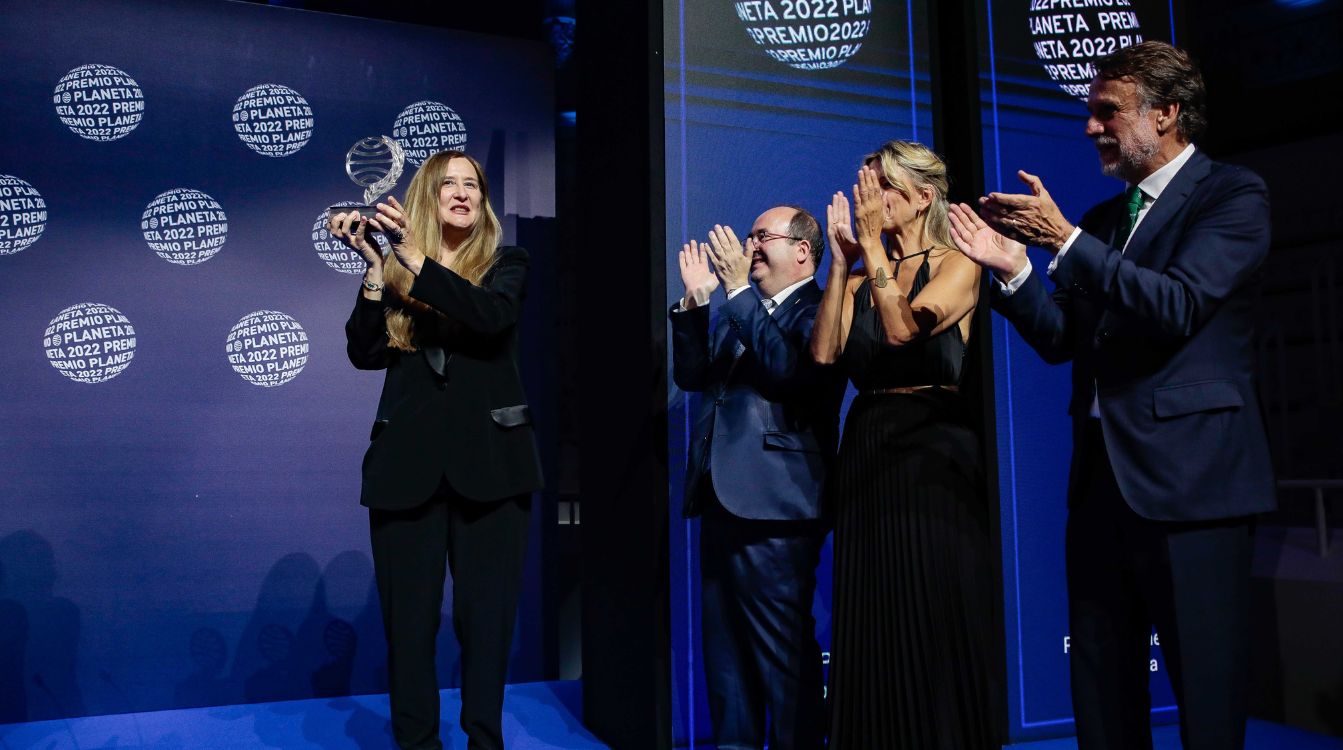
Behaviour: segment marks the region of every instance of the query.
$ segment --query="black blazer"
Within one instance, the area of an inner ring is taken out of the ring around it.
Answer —
[[[993,307],[1010,319],[1027,342],[1049,363],[1073,361],[1074,445],[1078,444],[1094,392],[1097,396],[1106,447],[1122,497],[1139,515],[1158,521],[1194,521],[1239,517],[1275,508],[1272,465],[1256,390],[1252,308],[1259,269],[1269,250],[1269,208],[1264,181],[1248,170],[1212,161],[1196,151],[1158,198],[1122,252],[1112,245],[1123,202],[1122,195],[1094,207],[1081,221],[1082,232],[1052,274],[1058,289],[1048,294],[1037,269],[1014,295],[996,300]],[[1074,501],[1081,469],[1075,452],[1069,498]]]
[[[530,416],[517,367],[517,324],[521,315],[529,258],[524,248],[504,246],[478,287],[428,258],[408,294],[442,313],[451,321],[441,336],[415,335],[426,343],[413,353],[388,347],[383,303],[359,296],[346,326],[348,356],[355,368],[387,370],[370,444],[364,459],[361,503],[367,507],[391,510],[411,508],[431,498],[443,478],[460,494],[472,500],[490,501],[534,491],[543,485]]]

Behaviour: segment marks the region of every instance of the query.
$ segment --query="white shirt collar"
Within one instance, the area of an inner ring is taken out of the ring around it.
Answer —
[[[1195,146],[1191,142],[1176,157],[1141,181],[1138,185],[1146,197],[1145,201],[1154,202],[1166,188],[1186,162],[1191,158],[1195,150]]]
[[[786,299],[795,291],[812,280],[815,276],[809,276],[783,289],[771,298],[776,309],[781,306]]]

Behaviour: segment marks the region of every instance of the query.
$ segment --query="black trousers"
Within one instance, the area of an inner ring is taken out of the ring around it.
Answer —
[[[711,488],[701,493],[701,619],[705,677],[715,743],[720,750],[758,750],[764,747],[767,733],[771,750],[820,750],[824,743],[825,726],[820,652],[812,612],[816,568],[826,529],[821,521],[761,521],[738,518],[723,508]]]
[[[501,719],[505,680],[515,621],[530,514],[530,494],[482,504],[462,497],[444,485],[430,501],[405,511],[369,510],[375,572],[388,646],[388,669],[393,733],[398,746],[409,750],[439,750],[439,697],[435,661],[435,642],[440,623],[446,564],[453,576],[452,617],[454,631],[461,648],[461,725],[468,737],[468,750],[503,750]]]
[[[1179,710],[1180,730],[1184,750],[1240,750],[1244,744],[1248,684],[1251,521],[1245,518],[1200,522],[1164,522],[1145,519],[1128,507],[1117,486],[1098,421],[1091,419],[1082,445],[1084,480],[1068,514],[1066,549],[1070,621],[1072,693],[1080,750],[1150,750],[1149,638],[1154,626]]]

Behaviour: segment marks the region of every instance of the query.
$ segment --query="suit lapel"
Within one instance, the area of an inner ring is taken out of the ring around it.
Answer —
[[[779,307],[773,311],[772,315],[761,306],[758,314],[770,317],[781,329],[787,329],[792,319],[801,308],[801,303],[820,297],[820,291],[814,280],[794,291]],[[755,359],[755,352],[748,349],[734,364],[734,369],[739,371],[754,365]],[[741,367],[737,368],[737,363],[741,363]]]
[[[1103,217],[1103,222],[1097,229],[1096,236],[1103,239],[1113,248],[1121,218],[1125,210],[1123,193],[1110,200],[1110,205],[1098,215]]]
[[[820,289],[814,279],[798,289],[785,300],[773,313],[773,317],[782,327],[791,319],[791,315],[795,313],[802,301],[810,301],[820,297]]]
[[[719,323],[715,328],[715,336],[721,337],[715,345],[714,356],[732,358],[732,363],[723,382],[724,389],[733,377],[752,365],[755,355],[751,350],[745,351],[741,357],[735,357],[736,338],[729,333],[727,323],[720,317]],[[822,295],[814,279],[793,292],[772,314],[773,320],[782,327],[786,327],[802,302],[814,301]],[[758,314],[770,315],[761,304]]]
[[[712,319],[711,327],[710,351],[710,361],[715,362],[725,355],[730,357],[732,353],[732,340],[726,318],[722,314],[715,313]]]
[[[1137,262],[1142,258],[1166,225],[1182,208],[1195,187],[1210,171],[1210,160],[1199,151],[1195,151],[1188,161],[1177,173],[1149,210],[1135,230],[1124,253],[1125,258]]]

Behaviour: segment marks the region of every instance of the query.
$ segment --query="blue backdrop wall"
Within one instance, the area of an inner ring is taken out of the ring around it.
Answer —
[[[321,230],[326,205],[361,197],[342,169],[347,148],[365,135],[392,134],[408,149],[410,171],[431,151],[462,146],[485,164],[507,242],[526,245],[534,255],[532,290],[523,326],[526,380],[539,419],[544,458],[553,477],[553,392],[538,370],[548,357],[554,203],[552,57],[541,44],[238,3],[88,2],[6,2],[0,12],[0,89],[0,294],[8,310],[0,321],[4,380],[0,409],[0,722],[385,690],[384,648],[367,540],[367,514],[358,504],[359,471],[382,375],[354,371],[345,359],[343,325],[358,289],[359,265]],[[543,679],[539,530],[535,527],[511,678]],[[440,637],[440,681],[455,686],[458,648],[447,627]]]

